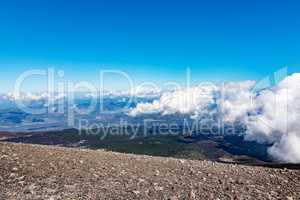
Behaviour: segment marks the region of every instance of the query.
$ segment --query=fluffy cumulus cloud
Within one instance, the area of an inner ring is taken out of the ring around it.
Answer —
[[[300,163],[300,74],[294,74],[287,77],[276,86],[267,90],[262,91],[255,100],[256,105],[255,109],[258,111],[256,115],[251,116],[247,124],[248,129],[245,136],[246,139],[255,140],[261,142],[267,142],[273,144],[271,148],[269,148],[269,153],[276,159],[288,162]]]
[[[222,118],[224,122],[231,122],[231,123],[237,120],[241,121],[245,121],[247,116],[247,113],[250,113],[253,109],[254,108],[253,99],[255,96],[252,91],[255,85],[255,81],[246,81],[244,82],[240,82],[236,83],[232,82],[224,84],[220,86],[219,87],[219,97],[216,101],[216,103],[219,109],[219,114]]]
[[[300,163],[300,74],[294,74],[287,77],[276,85],[267,89],[259,91],[254,91],[255,83],[251,81],[213,85],[206,84],[195,87],[169,92],[162,94],[159,100],[156,100],[151,103],[141,103],[131,110],[129,115],[134,116],[144,114],[151,114],[155,113],[163,115],[170,114],[188,114],[193,118],[200,118],[200,116],[216,115],[226,123],[232,123],[237,121],[242,122],[246,125],[247,129],[244,134],[244,139],[271,144],[271,146],[268,150],[269,154],[275,159],[286,162]]]
[[[130,111],[129,115],[135,116],[141,114],[147,114],[160,113],[163,115],[179,113],[186,114],[191,114],[195,116],[201,112],[208,111],[209,107],[214,103],[214,98],[217,88],[213,85],[207,84],[197,87],[190,88],[183,90],[178,90],[171,92],[167,92],[161,95],[160,100],[155,100],[151,103],[144,103],[138,104],[135,108]]]

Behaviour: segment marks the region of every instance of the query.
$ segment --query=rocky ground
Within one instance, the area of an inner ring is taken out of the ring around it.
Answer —
[[[77,199],[174,199],[256,199],[300,199],[300,169],[275,168],[227,164],[208,161],[196,161],[157,157],[143,156],[110,152],[99,150],[88,150],[24,144],[0,143],[0,200],[19,199],[26,199],[30,200],[39,199],[60,200]]]

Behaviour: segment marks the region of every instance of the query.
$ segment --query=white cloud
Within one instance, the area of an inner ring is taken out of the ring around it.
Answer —
[[[284,161],[289,162],[300,163],[300,74],[294,74],[287,77],[276,86],[270,89],[262,91],[260,95],[255,99],[256,103],[256,110],[261,110],[261,112],[251,117],[247,125],[248,126],[248,130],[246,134],[246,139],[255,140],[261,142],[266,142],[273,143],[273,146],[269,149],[269,153],[275,158]]]
[[[219,90],[220,94],[218,100],[217,98],[216,103],[219,109],[219,114],[223,116],[222,117],[225,122],[233,122],[237,120],[244,121],[246,116],[247,116],[247,113],[252,111],[254,106],[253,98],[255,97],[252,91],[253,86],[254,88],[255,82],[253,81],[246,81],[244,82],[236,82],[238,83],[233,82],[227,83],[223,85],[219,86]]]
[[[148,114],[159,113],[163,115],[179,113],[186,114],[191,114],[195,116],[204,111],[209,109],[209,106],[214,103],[214,97],[217,89],[214,85],[206,84],[201,86],[168,92],[162,94],[159,100],[156,100],[151,103],[142,103],[138,104],[135,108],[130,111],[129,115],[134,116],[141,114]]]

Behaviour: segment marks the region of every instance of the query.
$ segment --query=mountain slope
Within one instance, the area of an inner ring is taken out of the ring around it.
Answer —
[[[264,167],[225,164],[208,161],[195,161],[161,157],[142,156],[110,152],[99,150],[88,150],[24,144],[0,143],[0,199],[49,199],[53,200],[60,199],[174,199],[261,199],[295,199],[300,198],[300,171],[296,169],[279,169]]]

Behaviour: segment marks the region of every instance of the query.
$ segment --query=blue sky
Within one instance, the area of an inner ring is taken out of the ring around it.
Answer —
[[[1,75],[0,86],[0,92],[11,90],[17,76],[24,71],[30,69],[40,69],[51,67],[65,71],[65,77],[69,80],[97,80],[99,69],[117,69],[126,71],[137,82],[152,80],[159,83],[169,80],[184,81],[186,67],[191,68],[193,82],[208,81],[236,81],[249,79],[258,80],[285,66],[292,72],[299,71],[300,61],[300,1],[252,0],[229,0],[189,1],[153,0],[149,1],[133,0],[93,0],[41,0],[2,0],[0,4],[0,71]],[[28,88],[34,90],[41,89],[37,81],[28,82]],[[112,87],[121,87],[122,81],[111,81]]]

